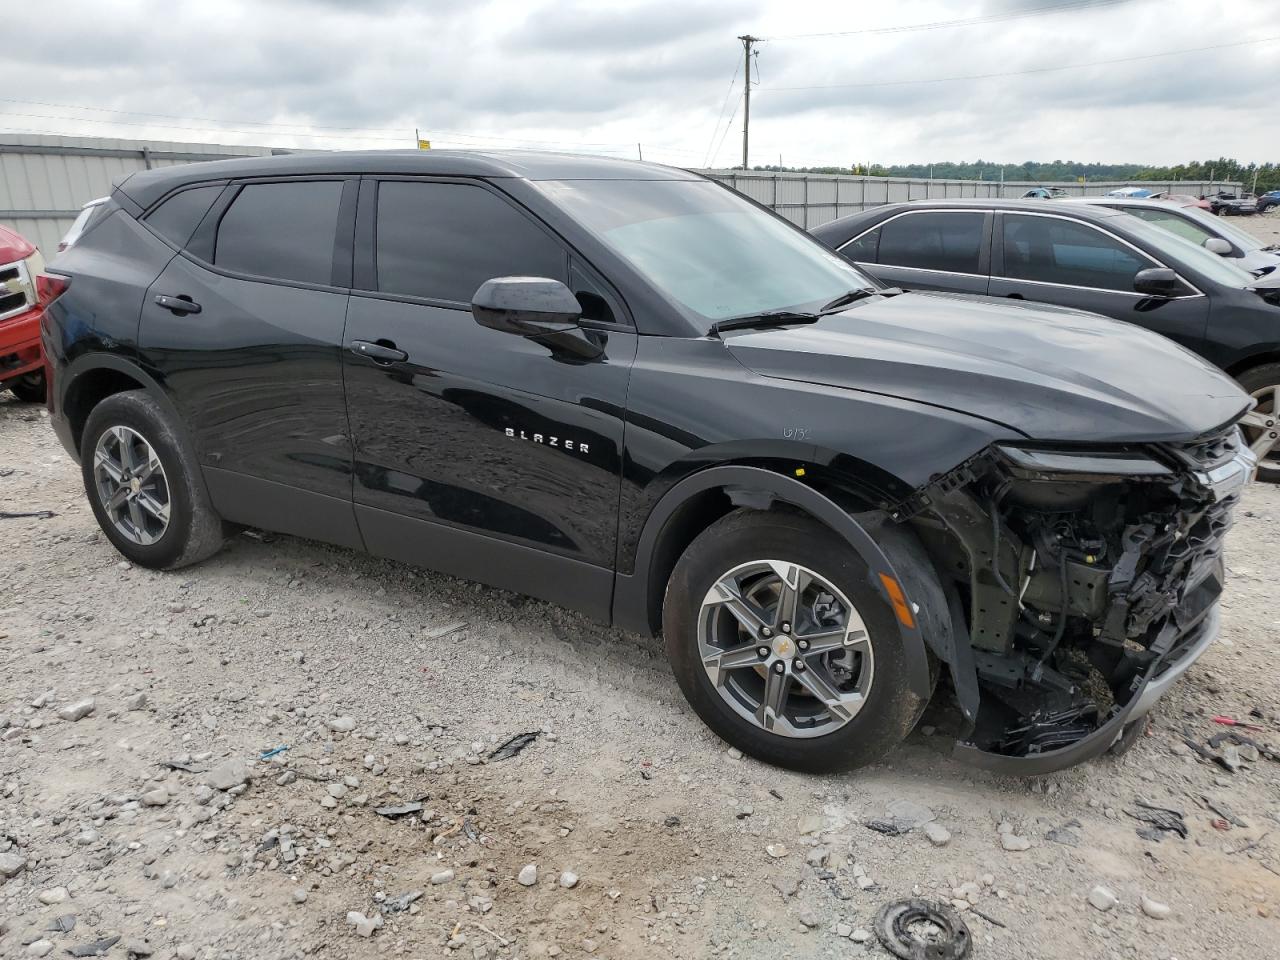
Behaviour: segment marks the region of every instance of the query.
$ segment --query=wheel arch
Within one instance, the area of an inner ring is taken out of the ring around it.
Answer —
[[[735,507],[768,510],[781,505],[802,512],[841,536],[869,567],[871,585],[898,614],[897,624],[902,637],[912,689],[927,699],[933,690],[927,648],[943,649],[950,640],[950,617],[934,569],[906,570],[910,553],[895,549],[885,550],[867,530],[882,519],[872,503],[860,502],[857,495],[837,490],[823,491],[777,471],[758,465],[730,464],[705,468],[679,481],[658,501],[646,521],[638,541],[633,573],[616,575],[612,619],[620,627],[654,635],[660,630],[662,601],[675,562],[692,540],[711,523]],[[909,531],[894,525],[886,527],[888,540],[914,539]]]
[[[1252,354],[1234,362],[1225,368],[1225,372],[1237,379],[1248,371],[1257,367],[1273,363],[1280,363],[1280,344],[1261,352]]]
[[[171,400],[156,380],[135,363],[126,358],[111,354],[85,354],[69,364],[59,377],[59,395],[57,409],[66,420],[73,454],[78,458],[85,424],[92,410],[109,396],[130,390],[143,389],[162,406],[177,432],[185,434],[185,426]]]

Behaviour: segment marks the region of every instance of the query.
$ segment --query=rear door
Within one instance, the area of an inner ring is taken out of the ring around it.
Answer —
[[[351,274],[351,234],[358,180],[330,177],[256,181],[226,185],[194,231],[166,215],[178,196],[164,201],[145,221],[182,248],[150,288],[142,309],[139,342],[146,365],[169,392],[191,433],[215,506],[229,520],[359,547],[351,503],[352,461],[339,359]]]
[[[359,524],[371,551],[607,615],[611,592],[620,486],[623,414],[637,340],[618,294],[551,231],[502,192],[483,182],[427,178],[385,178],[363,182],[357,228],[356,288],[351,298],[343,359],[356,465],[354,497]],[[602,354],[591,361],[557,351],[544,343],[478,326],[468,305],[477,288],[487,279],[515,274],[564,280],[576,294]]]
[[[862,266],[883,282],[907,290],[936,290],[980,294],[987,294],[989,271],[989,238],[992,216],[988,210],[917,210],[898,214],[853,238],[838,249],[849,259]]]
[[[1202,352],[1209,313],[1208,298],[1184,280],[1182,294],[1173,298],[1154,298],[1133,291],[1134,276],[1140,270],[1166,266],[1124,239],[1094,225],[1053,214],[1002,212],[997,219],[990,295],[1050,303],[1085,310],[1144,326],[1198,352]]]

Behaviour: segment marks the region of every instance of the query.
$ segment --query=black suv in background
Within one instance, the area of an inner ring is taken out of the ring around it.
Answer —
[[[975,762],[1027,773],[1058,768],[1111,748],[1217,635],[1223,537],[1253,462],[1234,425],[1249,401],[1227,377],[1162,338],[1099,318],[886,290],[789,223],[727,189],[682,170],[581,157],[412,151],[223,161],[137,173],[121,182],[53,267],[44,336],[53,378],[49,404],[57,435],[81,464],[89,501],[108,539],[134,563],[171,569],[212,555],[235,525],[254,525],[413,562],[558,602],[634,630],[662,632],[680,688],[701,717],[726,740],[765,760],[810,771],[868,763],[906,736],[946,670],[968,724],[959,753]]]
[[[1258,402],[1241,424],[1268,480],[1280,477],[1280,270],[1257,278],[1197,244],[1126,212],[1092,204],[991,200],[915,201],[882,206],[820,225],[812,233],[882,282],[910,290],[946,291],[1039,302],[1089,311],[1143,326],[1182,344],[1232,375]],[[1145,381],[1133,389],[1145,396]]]

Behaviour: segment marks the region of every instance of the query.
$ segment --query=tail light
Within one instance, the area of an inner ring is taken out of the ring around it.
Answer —
[[[47,308],[69,288],[71,282],[69,278],[63,276],[45,273],[39,273],[35,279],[35,285],[38,302],[41,308]]]

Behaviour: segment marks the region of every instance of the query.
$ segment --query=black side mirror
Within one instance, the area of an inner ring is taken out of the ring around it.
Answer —
[[[1148,268],[1139,271],[1134,275],[1133,288],[1136,292],[1155,297],[1170,297],[1175,296],[1181,291],[1181,286],[1175,271],[1169,268]]]
[[[472,298],[471,307],[474,318],[482,326],[503,332],[534,338],[565,333],[575,329],[581,317],[581,306],[565,284],[553,279],[534,277],[502,277],[489,280],[482,284]]]

